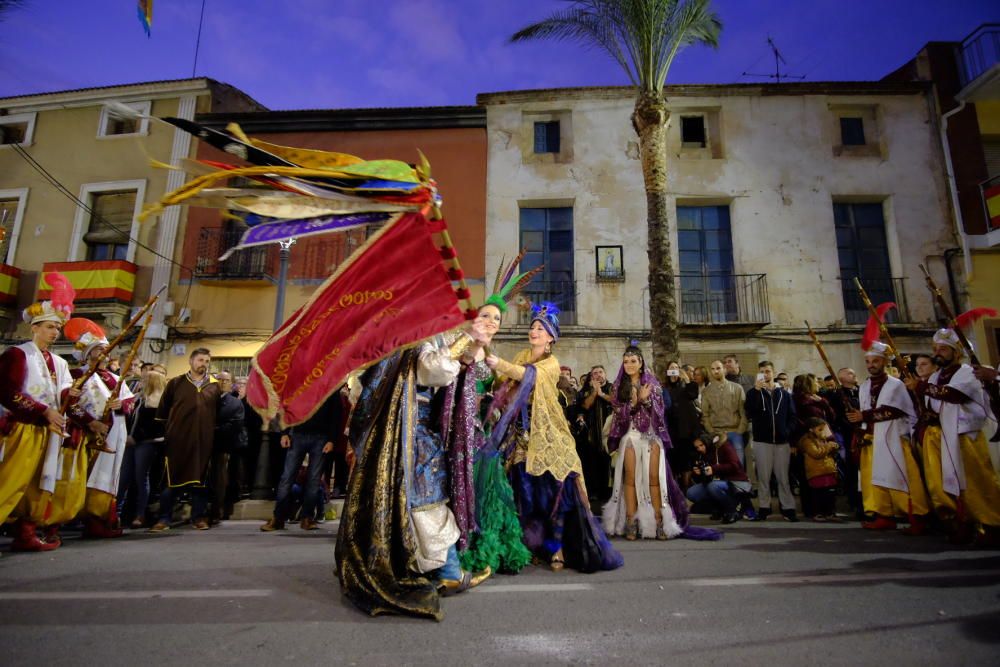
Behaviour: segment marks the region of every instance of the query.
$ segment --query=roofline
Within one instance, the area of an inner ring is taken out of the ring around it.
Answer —
[[[844,81],[820,81],[816,82],[770,83],[692,84],[665,85],[664,92],[666,97],[774,96],[791,95],[910,95],[926,93],[932,85],[928,82]],[[511,101],[534,101],[558,98],[594,98],[613,99],[634,97],[636,88],[632,86],[603,86],[599,87],[578,87],[478,93],[476,100],[481,106]]]
[[[240,89],[208,77],[191,78],[142,82],[37,93],[0,98],[0,107],[8,109],[30,108],[37,109],[64,107],[90,103],[111,98],[160,98],[194,92],[201,93],[210,92],[213,87],[227,87],[237,91],[262,107],[259,103]]]
[[[486,128],[486,109],[480,106],[443,106],[439,107],[418,107],[297,110],[232,113],[206,113],[197,115],[197,121],[209,127],[220,128],[231,122],[239,124],[244,131],[251,133],[269,133],[331,131],[354,131],[436,129]]]

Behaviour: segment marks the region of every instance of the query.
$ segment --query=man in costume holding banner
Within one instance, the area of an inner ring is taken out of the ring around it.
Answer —
[[[938,369],[927,381],[909,380],[908,384],[926,404],[930,413],[923,427],[922,439],[924,468],[928,488],[934,508],[943,520],[952,520],[951,542],[965,543],[974,538],[985,545],[1000,545],[1000,483],[991,463],[987,446],[986,428],[991,432],[996,428],[996,421],[990,409],[987,396],[971,365],[963,363],[964,350],[959,337],[953,329],[945,328],[934,333],[933,348]]]
[[[860,426],[863,439],[860,462],[864,508],[865,512],[875,515],[874,519],[863,524],[865,528],[877,530],[895,530],[897,516],[907,515],[910,526],[902,532],[911,535],[921,535],[927,532],[926,516],[930,510],[918,464],[911,447],[911,433],[917,417],[912,398],[902,381],[889,375],[886,370],[894,351],[884,343],[874,340],[866,350],[865,359],[869,377],[861,386],[859,392],[860,411],[851,409],[847,414],[848,420]]]

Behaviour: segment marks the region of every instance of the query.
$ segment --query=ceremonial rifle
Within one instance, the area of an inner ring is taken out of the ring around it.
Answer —
[[[954,314],[951,310],[943,296],[941,291],[923,264],[919,266],[924,275],[926,283],[942,313],[946,316],[950,326],[952,328],[969,357],[972,366],[980,366],[981,364],[972,346],[959,325]]]
[[[835,373],[831,363],[828,358],[823,347],[816,334],[806,320],[805,322],[809,334],[822,360],[828,371],[829,375],[833,378],[834,382],[838,388],[843,388],[838,377]]]
[[[143,341],[149,326],[150,326],[154,312],[154,308],[149,308],[144,322],[126,357],[126,361],[122,367],[122,372],[115,387],[106,403],[100,421],[105,422],[111,413],[110,403],[119,398],[124,381],[125,373],[130,369]],[[103,434],[97,434],[95,439],[96,443],[95,449],[112,454],[115,450],[109,450],[106,445],[106,436]]]
[[[157,294],[153,295],[134,317],[124,326],[119,334],[99,356],[95,363],[79,378],[72,384],[72,389],[80,390],[96,372],[98,368],[108,357],[111,351],[120,344],[128,332],[155,304],[160,294],[166,287],[165,285]],[[65,416],[69,406],[70,396],[68,395],[60,405],[60,415]],[[58,431],[50,426],[50,430],[54,432]],[[67,433],[61,434],[68,437]]]
[[[890,349],[892,356],[893,365],[898,369],[903,378],[913,378],[913,374],[909,370],[907,365],[909,360],[903,355],[898,350],[887,327],[874,306],[862,285],[858,277],[854,276],[854,281],[855,285],[858,290],[862,300],[870,313],[870,317],[875,318],[878,324],[880,333],[882,338]]]

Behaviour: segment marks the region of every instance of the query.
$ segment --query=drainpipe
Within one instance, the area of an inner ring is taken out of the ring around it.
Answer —
[[[947,131],[949,118],[965,109],[966,103],[963,99],[956,108],[942,115],[940,133],[945,162],[947,179],[958,231],[961,242],[961,249],[963,256],[963,266],[967,282],[971,277],[972,273],[972,266],[967,237],[964,226],[964,221],[958,198],[957,188]],[[950,265],[946,258],[949,274],[949,281],[952,281]],[[956,309],[959,307],[956,298]]]

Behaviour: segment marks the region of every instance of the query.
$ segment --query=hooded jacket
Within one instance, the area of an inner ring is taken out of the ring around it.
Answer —
[[[776,386],[773,390],[761,389],[753,389],[747,393],[745,407],[747,415],[753,425],[753,438],[755,442],[763,442],[773,444],[788,444],[796,426],[796,415],[792,396],[786,391]]]

